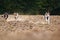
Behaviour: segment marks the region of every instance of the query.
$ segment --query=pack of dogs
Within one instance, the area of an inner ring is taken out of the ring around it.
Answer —
[[[48,12],[46,12],[44,16],[44,20],[49,24],[50,24],[50,13]],[[8,19],[9,15],[7,12],[3,14],[3,17],[6,21]],[[19,14],[18,13],[14,13],[13,12],[14,18],[16,21],[19,16]]]

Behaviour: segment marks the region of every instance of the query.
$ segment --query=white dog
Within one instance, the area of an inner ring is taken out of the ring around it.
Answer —
[[[19,13],[14,13],[14,17],[17,22],[17,20],[19,15],[17,14]]]
[[[50,13],[48,12],[46,12],[44,17],[46,22],[49,24],[50,24]]]

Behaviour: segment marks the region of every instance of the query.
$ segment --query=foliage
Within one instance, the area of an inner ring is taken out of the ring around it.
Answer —
[[[9,13],[17,12],[25,14],[44,14],[48,9],[49,11],[54,13],[55,11],[54,10],[58,8],[60,8],[60,0],[0,0],[0,13],[8,12]]]

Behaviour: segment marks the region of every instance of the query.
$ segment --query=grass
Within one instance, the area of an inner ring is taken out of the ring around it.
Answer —
[[[51,16],[51,24],[49,25],[45,24],[41,24],[40,22],[44,21],[43,18],[43,16],[39,15],[20,15],[20,19],[23,19],[24,21],[21,20],[21,21],[16,22],[16,25],[14,21],[10,21],[8,22],[4,20],[4,19],[0,17],[0,40],[60,40],[60,31],[59,33],[60,27],[58,26],[60,26],[59,22],[60,24],[60,16]],[[12,14],[11,16],[10,14],[11,18],[13,18]],[[39,21],[39,23],[37,23],[35,22]],[[8,18],[9,20],[11,19],[9,18]],[[57,19],[58,19],[58,20],[57,21]],[[41,20],[42,20],[43,21],[41,21]],[[30,23],[30,21],[31,21],[31,22]],[[33,22],[33,23],[32,24],[32,22]],[[30,27],[31,27],[31,28],[30,29]]]

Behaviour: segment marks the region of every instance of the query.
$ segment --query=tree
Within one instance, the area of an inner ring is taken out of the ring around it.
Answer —
[[[57,9],[57,11],[59,7],[60,9],[60,0],[0,0],[0,13],[9,12],[7,13],[16,12],[20,12],[21,14],[21,12],[25,14],[43,14],[48,10],[46,9],[50,10],[51,13],[54,13],[56,11],[53,11]]]

